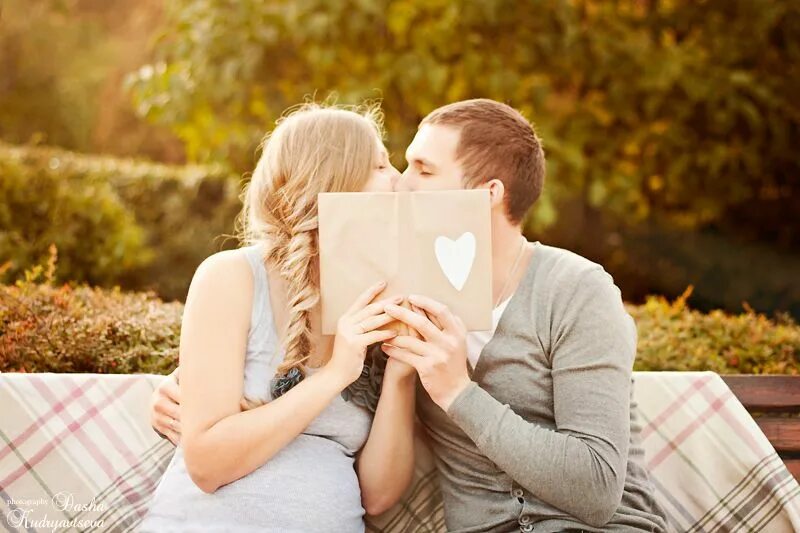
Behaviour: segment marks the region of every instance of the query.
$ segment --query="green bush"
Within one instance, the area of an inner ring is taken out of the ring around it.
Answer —
[[[672,303],[662,297],[649,297],[643,306],[629,306],[629,311],[636,321],[639,333],[638,353],[635,370],[709,370],[719,373],[772,374],[800,374],[800,327],[786,314],[773,320],[746,307],[742,314],[730,315],[718,310],[706,314],[690,309],[687,305],[687,300],[692,291],[691,287]]]
[[[116,288],[111,290],[66,284],[57,287],[52,278],[53,262],[45,273],[39,265],[26,272],[25,278],[12,285],[0,285],[0,371],[37,372],[168,373],[176,366],[182,308],[181,303],[164,303],[151,293],[125,293]],[[44,283],[36,282],[44,273],[47,278]]]
[[[0,159],[0,235],[0,263],[11,261],[10,274],[19,276],[28,266],[41,262],[46,256],[49,244],[56,244],[61,256],[59,264],[61,279],[73,278],[97,285],[108,284],[127,272],[143,267],[150,259],[150,253],[145,245],[143,232],[110,184],[89,173],[69,173],[61,171],[59,159],[43,159],[36,168],[21,159],[4,152]]]
[[[14,285],[0,285],[0,371],[51,372],[148,373],[167,373],[176,367],[183,305],[176,302],[165,304],[151,293],[130,293],[71,285],[55,286],[50,279],[54,268],[52,260],[48,267],[36,266]],[[800,327],[789,319],[774,321],[751,311],[733,317],[717,311],[704,315],[685,306],[688,292],[674,302],[652,296],[644,306],[628,306],[639,327],[639,352],[635,368],[639,370],[712,370],[719,373],[800,374]]]
[[[236,247],[236,239],[219,239],[234,232],[234,219],[240,208],[239,179],[221,166],[174,166],[108,157],[84,155],[52,148],[15,146],[0,143],[0,191],[10,199],[0,206],[0,263],[12,260],[8,275],[15,280],[27,268],[41,261],[51,243],[56,243],[60,257],[55,279],[109,287],[116,284],[127,290],[152,290],[166,300],[184,297],[194,269],[207,256],[221,249]]]

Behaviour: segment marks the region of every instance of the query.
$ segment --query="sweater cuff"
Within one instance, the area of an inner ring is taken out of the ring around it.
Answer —
[[[463,389],[450,405],[446,413],[462,430],[474,440],[480,433],[481,429],[486,425],[480,421],[487,413],[486,397],[491,398],[486,391],[481,388],[476,382],[472,381]]]

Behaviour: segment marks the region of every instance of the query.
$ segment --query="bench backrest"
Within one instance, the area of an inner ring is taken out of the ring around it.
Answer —
[[[751,415],[780,456],[795,479],[800,480],[800,376],[758,375],[723,375],[721,377]]]

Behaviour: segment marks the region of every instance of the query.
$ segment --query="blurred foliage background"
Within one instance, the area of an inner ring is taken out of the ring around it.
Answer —
[[[55,278],[134,290],[153,289],[164,299],[182,299],[194,268],[206,254],[237,243],[223,236],[231,231],[243,175],[253,168],[257,143],[284,109],[307,98],[324,99],[334,92],[341,103],[383,99],[392,160],[402,170],[404,150],[420,119],[440,104],[471,97],[495,98],[518,108],[535,124],[547,151],[548,173],[545,194],[525,221],[528,237],[568,248],[603,264],[631,302],[643,302],[649,293],[675,299],[693,284],[691,306],[703,310],[721,308],[736,315],[747,305],[770,316],[800,315],[800,157],[800,3],[774,0],[521,0],[171,0],[118,0],[4,0],[0,24],[0,264],[10,260],[5,279],[17,279],[28,266],[44,260],[50,244],[57,241],[60,262]]]
[[[32,265],[14,284],[0,285],[0,372],[168,373],[177,366],[182,312],[183,306],[179,302],[163,303],[151,293],[132,292],[81,285],[74,288],[70,283],[55,287],[53,282],[58,259],[54,245],[44,263]]]
[[[54,276],[59,258],[53,245],[44,262],[33,265],[12,285],[0,285],[0,372],[170,373],[177,366],[183,305],[179,302],[164,303],[155,294],[68,284],[57,286]],[[627,308],[638,324],[638,351],[634,369],[639,370],[697,371],[710,370],[718,373],[777,374],[800,375],[800,325],[789,319],[771,319],[750,309],[732,315],[719,310],[705,313],[690,309],[686,303],[691,293],[690,288],[673,301],[660,296],[651,296],[641,305],[628,304]]]

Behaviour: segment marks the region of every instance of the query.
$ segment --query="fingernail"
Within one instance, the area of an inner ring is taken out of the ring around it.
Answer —
[[[398,304],[402,302],[403,300],[403,296],[397,296],[391,300],[393,301],[391,302]]]

